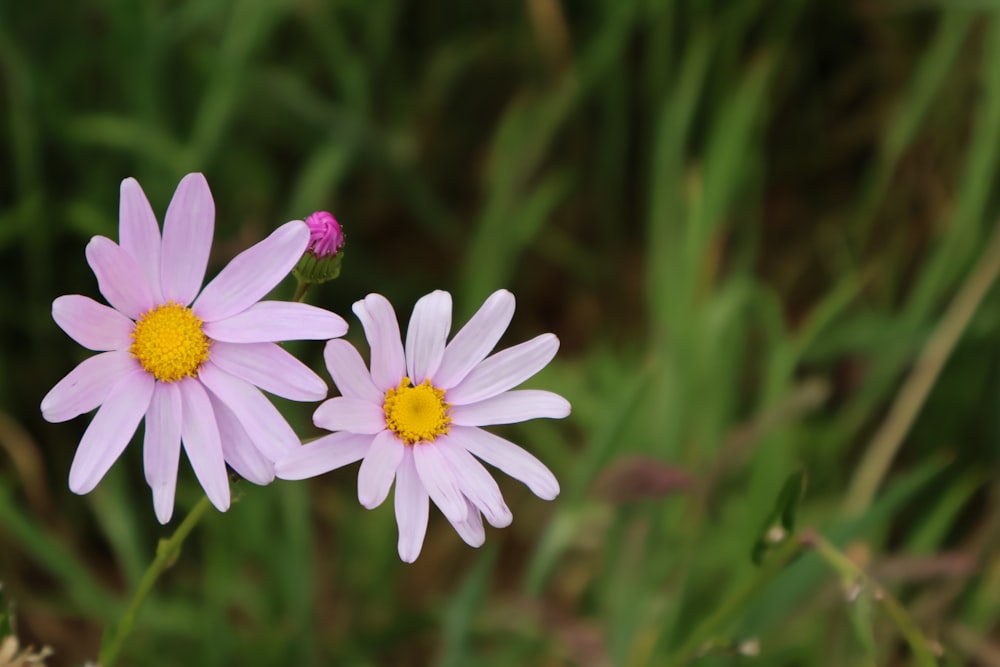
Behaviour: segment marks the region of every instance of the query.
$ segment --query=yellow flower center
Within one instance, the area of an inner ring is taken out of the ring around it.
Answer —
[[[138,360],[144,369],[161,382],[174,382],[189,376],[193,377],[201,365],[208,360],[211,341],[202,331],[202,321],[190,309],[170,300],[142,314],[137,322],[131,335],[133,342],[130,348],[131,355]]]
[[[444,401],[444,391],[433,387],[428,379],[414,387],[409,377],[404,377],[398,387],[389,389],[385,394],[384,409],[387,426],[399,436],[405,443],[410,445],[420,442],[432,442],[438,436],[448,432],[451,420],[448,414],[449,405]]]

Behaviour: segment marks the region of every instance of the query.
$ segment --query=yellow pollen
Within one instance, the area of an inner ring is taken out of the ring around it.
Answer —
[[[170,300],[142,314],[136,324],[131,335],[133,342],[130,348],[131,355],[138,360],[144,369],[161,382],[174,382],[189,376],[193,377],[201,365],[208,360],[211,341],[202,331],[202,321],[190,309]]]
[[[407,444],[412,445],[419,442],[432,442],[438,436],[448,432],[451,420],[448,414],[449,405],[444,400],[444,391],[433,387],[428,379],[415,387],[409,377],[404,377],[398,387],[389,389],[386,393],[383,407],[387,426],[393,431]]]

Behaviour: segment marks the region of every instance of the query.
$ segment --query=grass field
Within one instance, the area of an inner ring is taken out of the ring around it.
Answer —
[[[370,292],[386,294],[402,315],[433,288],[452,292],[460,325],[494,289],[510,288],[519,304],[504,345],[552,331],[562,340],[558,357],[528,385],[559,392],[574,405],[571,417],[495,428],[549,464],[563,489],[551,504],[498,474],[515,522],[474,550],[433,510],[422,556],[412,566],[399,561],[392,503],[368,512],[357,501],[357,465],[306,482],[234,483],[234,507],[201,520],[141,611],[119,664],[150,665],[768,665],[1000,665],[1000,485],[1000,294],[992,287],[1000,268],[1000,3],[987,0],[848,2],[743,0],[571,2],[236,0],[43,3],[0,2],[0,580],[22,643],[53,648],[48,665],[79,665],[96,658],[103,630],[122,615],[157,547],[203,495],[188,465],[182,462],[174,522],[161,527],[154,518],[138,437],[93,493],[77,497],[66,487],[69,465],[89,417],[49,425],[38,410],[43,395],[87,354],[53,324],[50,302],[63,293],[100,297],[83,253],[91,235],[117,237],[118,183],[136,176],[161,219],[177,181],[188,171],[205,172],[218,208],[210,274],[284,222],[326,208],[340,219],[348,237],[342,278],[310,291],[308,301],[341,314],[352,324],[348,339],[367,349],[350,305]],[[315,405],[275,400],[304,440],[320,435],[309,419]],[[326,378],[320,342],[287,346]],[[290,299],[290,278],[275,293]]]

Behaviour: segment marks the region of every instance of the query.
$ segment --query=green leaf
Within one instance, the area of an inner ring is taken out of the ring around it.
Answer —
[[[806,483],[806,474],[804,470],[798,470],[789,475],[782,487],[773,509],[764,522],[752,549],[751,556],[754,563],[760,565],[766,553],[779,544],[783,543],[787,536],[794,531],[797,508],[804,495]]]

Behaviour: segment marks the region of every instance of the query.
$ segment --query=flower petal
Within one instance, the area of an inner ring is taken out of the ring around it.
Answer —
[[[342,395],[365,400],[372,403],[379,404],[384,401],[384,394],[373,383],[370,373],[357,350],[349,342],[342,340],[331,340],[326,344],[324,355],[327,368],[336,386]]]
[[[341,396],[332,398],[322,403],[314,412],[313,421],[316,426],[332,431],[346,431],[354,433],[374,435],[386,429],[384,409],[379,405],[362,399]]]
[[[273,301],[260,301],[242,312],[222,320],[207,322],[203,328],[206,335],[215,340],[236,343],[274,342],[292,340],[326,340],[344,335],[348,328],[346,321],[338,315],[321,308],[300,303]]]
[[[309,231],[303,221],[291,221],[281,226],[266,238],[238,255],[207,285],[193,306],[194,312],[206,322],[218,322],[243,312],[260,300],[288,275],[305,250],[309,240]]]
[[[209,499],[218,510],[224,512],[230,507],[230,490],[219,430],[208,394],[200,382],[193,378],[186,378],[178,383],[182,402],[182,442],[189,461],[196,476]]]
[[[453,405],[465,405],[491,398],[518,385],[535,374],[547,365],[555,355],[559,346],[559,340],[553,333],[539,335],[531,340],[498,352],[485,360],[466,375],[462,382],[447,391],[446,400]]]
[[[325,382],[309,368],[281,347],[273,343],[226,343],[217,341],[211,348],[211,361],[227,372],[273,394],[295,401],[319,401],[327,396],[327,388]]]
[[[485,531],[482,520],[482,516],[478,509],[467,499],[464,499],[467,506],[467,518],[461,521],[453,521],[449,520],[463,541],[470,546],[477,548],[481,546],[485,541]]]
[[[108,238],[95,235],[87,245],[85,252],[87,260],[97,279],[100,292],[112,307],[134,320],[155,305],[153,294],[143,271],[135,259],[127,252]]]
[[[512,514],[505,503],[497,483],[483,465],[464,449],[460,444],[452,443],[446,435],[435,442],[454,472],[462,492],[485,516],[490,525],[499,528],[508,526],[512,521]]]
[[[209,391],[209,397],[215,416],[219,432],[224,460],[241,476],[254,484],[266,485],[274,480],[274,464],[259,451],[234,413]]]
[[[452,302],[451,296],[448,292],[437,290],[419,299],[414,307],[407,330],[405,353],[409,377],[414,385],[420,384],[437,370],[444,352],[446,340],[451,328]]]
[[[557,394],[541,390],[515,390],[505,392],[491,398],[465,405],[453,405],[449,412],[452,423],[457,425],[478,426],[515,423],[537,418],[564,418],[570,414],[571,407],[568,401]]]
[[[358,492],[359,502],[368,509],[373,509],[379,505],[386,499],[399,465],[402,459],[405,446],[390,431],[384,431],[375,437],[360,467],[358,478]]]
[[[185,176],[178,185],[168,207],[164,222],[161,247],[161,286],[163,297],[186,306],[191,304],[203,283],[214,233],[215,205],[205,177],[199,173],[192,173]]]
[[[160,270],[160,257],[161,239],[159,225],[147,198],[138,182],[132,177],[123,180],[120,187],[119,228],[119,239],[121,247],[132,256],[143,271],[155,300],[162,301]]]
[[[431,498],[445,516],[453,523],[465,520],[468,511],[465,498],[459,486],[454,472],[438,448],[432,443],[421,443],[413,446],[414,452],[414,462],[422,483]]]
[[[79,295],[67,295],[56,298],[52,306],[52,316],[57,325],[75,341],[87,349],[98,351],[115,350],[130,346],[131,342],[130,335],[135,326],[134,322],[117,311],[88,297]]]
[[[83,494],[90,492],[96,486],[127,446],[149,406],[155,381],[152,376],[142,371],[134,371],[123,378],[112,388],[106,400],[84,433],[72,463],[69,475],[69,487],[74,493]]]
[[[131,357],[127,350],[115,350],[95,355],[83,361],[53,387],[43,399],[41,403],[41,410],[44,418],[48,421],[54,423],[62,422],[91,411],[106,401],[113,387],[127,375],[133,372],[142,370],[140,364]]]
[[[166,524],[170,520],[174,508],[175,494],[181,445],[182,414],[182,406],[179,386],[175,383],[155,383],[150,404],[146,413],[143,452],[145,478],[152,491],[155,515],[161,524]]]
[[[469,321],[452,339],[445,349],[439,366],[432,377],[432,384],[438,388],[449,389],[460,383],[469,371],[482,361],[496,345],[506,330],[513,316],[515,305],[514,295],[506,290],[499,290],[490,295],[478,311]]]
[[[524,483],[536,495],[545,500],[553,500],[559,493],[559,484],[552,472],[534,456],[519,446],[500,437],[478,428],[459,426],[453,426],[449,434],[451,441],[462,446],[473,455],[503,471],[510,476]]]
[[[205,387],[233,412],[260,452],[271,461],[276,461],[288,451],[300,446],[300,441],[285,419],[269,400],[254,386],[224,371],[210,361],[200,368],[199,377]]]
[[[353,310],[361,322],[371,349],[371,377],[376,387],[383,392],[398,385],[406,371],[403,348],[398,325],[393,308],[386,298],[378,294],[370,294],[364,299],[353,304]]]
[[[398,543],[398,552],[402,561],[412,563],[419,556],[425,536],[428,523],[429,507],[429,497],[420,479],[415,467],[412,447],[405,447],[402,460],[397,468],[394,498],[395,511],[399,534]]]
[[[280,479],[297,480],[314,477],[355,462],[363,458],[369,450],[373,440],[372,435],[362,435],[344,432],[339,432],[322,437],[292,450],[276,462],[275,467],[276,474]]]

